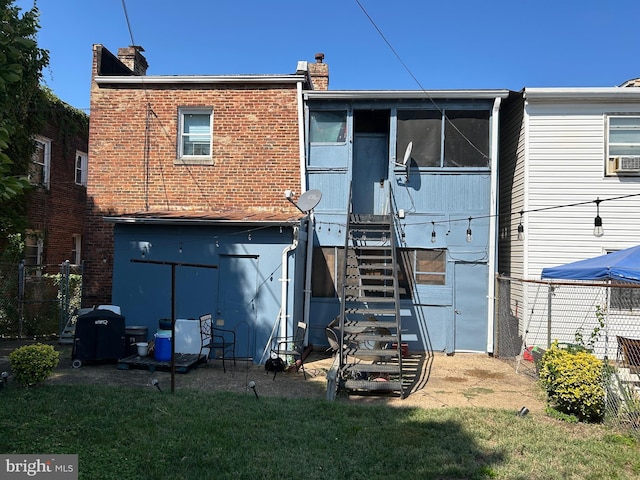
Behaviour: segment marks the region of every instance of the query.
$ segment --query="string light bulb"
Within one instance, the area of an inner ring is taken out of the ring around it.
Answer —
[[[468,220],[468,227],[466,233],[466,240],[468,243],[472,242],[472,236],[471,223],[472,217],[469,217]]]
[[[520,214],[520,220],[519,224],[517,228],[517,240],[519,241],[523,241],[524,239],[524,229],[522,221],[523,213],[524,213],[521,209]]]
[[[599,214],[599,205],[601,201],[599,197],[595,200],[597,212],[594,221],[594,226],[593,235],[596,237],[602,237],[604,234],[604,232],[602,224],[602,220]]]
[[[432,228],[431,239],[431,243],[436,243],[436,237],[435,224],[433,220],[432,223]]]
[[[178,250],[180,254],[183,252],[182,243],[181,241],[180,243],[179,250]]]

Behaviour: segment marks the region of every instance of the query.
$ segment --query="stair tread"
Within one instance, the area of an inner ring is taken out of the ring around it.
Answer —
[[[394,297],[385,297],[379,296],[381,297],[365,296],[348,296],[344,298],[346,302],[357,302],[364,303],[362,302],[373,303],[390,303],[395,302]]]
[[[402,382],[398,381],[379,381],[357,380],[347,380],[345,383],[345,388],[351,390],[383,391],[402,391]]]
[[[384,315],[388,316],[391,315],[395,316],[395,308],[386,308],[388,309],[380,308],[360,308],[350,307],[345,309],[345,313],[356,314]]]
[[[396,342],[398,336],[392,335],[377,335],[371,332],[364,333],[350,332],[345,332],[345,341],[350,343],[367,342]]]
[[[380,349],[358,348],[345,348],[345,354],[358,358],[359,357],[385,357],[390,358],[398,356],[398,349]]]
[[[358,372],[388,373],[400,373],[400,368],[398,364],[389,363],[383,364],[373,364],[359,363],[357,364],[349,364],[344,367],[343,371]]]

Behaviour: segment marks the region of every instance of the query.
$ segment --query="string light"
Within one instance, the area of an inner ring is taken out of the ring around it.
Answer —
[[[469,217],[468,220],[468,227],[466,233],[466,241],[470,243],[472,240],[472,236],[471,223],[472,217]]]
[[[593,235],[596,237],[601,237],[604,235],[604,231],[602,225],[602,220],[599,214],[599,205],[601,201],[599,197],[595,200],[597,212],[596,216],[594,220],[594,226]]]
[[[219,242],[217,237],[215,237],[215,246],[218,247],[219,247]]]
[[[431,243],[436,243],[436,238],[435,223],[436,222],[432,221],[432,228],[431,239]]]
[[[520,241],[524,240],[524,228],[522,222],[523,212],[521,209],[520,214],[520,220],[519,224],[517,228],[517,240]]]
[[[180,246],[178,251],[179,251],[180,254],[182,254],[183,250],[182,246],[182,242],[180,242]]]

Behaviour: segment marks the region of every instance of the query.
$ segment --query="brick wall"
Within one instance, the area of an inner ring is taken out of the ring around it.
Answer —
[[[300,190],[298,108],[295,84],[201,85],[183,85],[109,86],[92,84],[88,183],[89,207],[87,250],[87,263],[85,267],[85,303],[104,303],[110,301],[113,239],[112,224],[103,222],[102,216],[146,211],[187,210],[217,211],[230,208],[251,211],[299,213],[283,196],[284,189]],[[182,107],[213,107],[213,158],[216,165],[175,165],[177,147],[178,109]]]
[[[75,165],[76,151],[87,153],[88,143],[86,133],[73,137],[66,136],[54,125],[48,125],[41,134],[51,140],[50,187],[46,189],[42,187],[35,187],[28,194],[27,219],[27,228],[45,233],[43,255],[43,264],[59,264],[67,260],[71,260],[73,234],[83,234],[86,209],[86,188],[75,184]]]

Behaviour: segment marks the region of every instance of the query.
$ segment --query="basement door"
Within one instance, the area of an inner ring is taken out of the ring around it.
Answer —
[[[487,263],[463,262],[454,262],[454,294],[453,333],[454,337],[453,346],[453,351],[467,351],[486,352],[487,348],[488,283],[488,267]]]
[[[387,212],[388,188],[388,156],[387,135],[375,133],[361,133],[354,135],[353,161],[352,172],[352,195],[353,213],[364,214],[374,214],[379,215]]]
[[[256,308],[255,304],[257,291],[258,269],[258,256],[221,255],[218,269],[219,273],[217,300],[217,309],[215,318],[216,326],[236,331],[236,358],[255,358]]]

